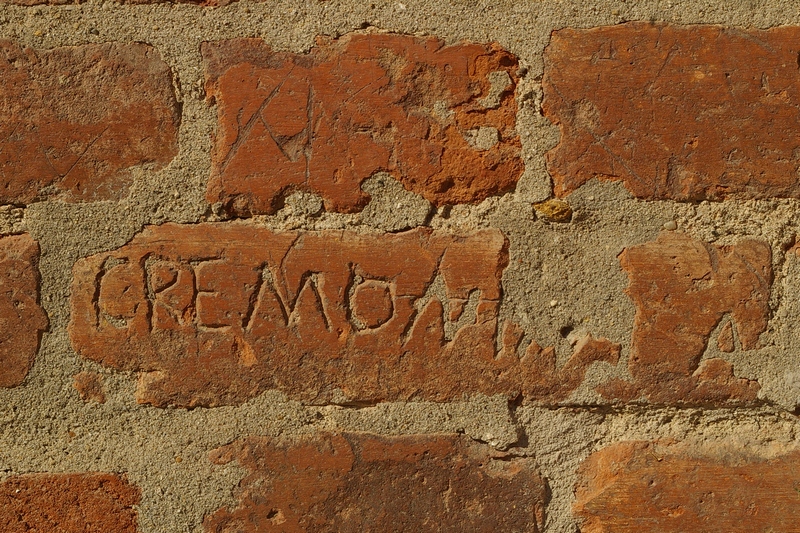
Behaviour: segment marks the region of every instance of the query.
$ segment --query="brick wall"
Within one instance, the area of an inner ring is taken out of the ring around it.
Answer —
[[[0,530],[12,532],[520,531],[539,532],[800,531],[800,339],[797,335],[800,213],[800,14],[773,0],[734,6],[713,2],[388,2],[38,2],[0,0]]]

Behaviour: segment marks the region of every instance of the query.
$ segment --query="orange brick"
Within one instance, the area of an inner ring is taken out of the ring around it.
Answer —
[[[38,349],[41,335],[48,326],[48,318],[39,303],[39,291],[40,277],[38,269],[39,246],[28,234],[0,238],[0,369],[0,387],[15,387],[23,381],[31,367]]]
[[[51,532],[68,533],[135,533],[137,529],[137,513],[134,507],[140,500],[140,491],[118,475],[98,473],[80,474],[32,474],[13,476],[0,484],[0,528],[5,533]]]
[[[800,113],[794,103],[800,99],[800,76],[797,65],[798,27],[777,27],[765,31],[702,25],[681,26],[635,22],[613,26],[588,29],[566,29],[555,31],[545,53],[543,112],[561,129],[561,143],[547,154],[547,164],[558,196],[564,196],[594,177],[622,182],[638,198],[690,201],[736,198],[800,197],[796,133]]]
[[[800,506],[797,499],[800,486],[800,452],[768,459],[758,459],[747,453],[736,455],[728,451],[718,453],[687,450],[675,451],[666,446],[643,442],[626,442],[609,447],[594,454],[580,467],[574,511],[580,521],[580,532],[587,533],[681,533],[778,531],[788,533],[800,531]]]
[[[762,241],[746,239],[732,246],[717,246],[702,242],[682,233],[662,232],[655,241],[628,248],[620,256],[620,262],[630,279],[630,284],[626,291],[636,307],[629,370],[634,379],[633,383],[618,381],[606,384],[601,389],[607,396],[628,399],[644,396],[654,403],[672,403],[745,402],[755,400],[759,387],[758,382],[734,378],[732,365],[723,359],[715,358],[701,361],[711,333],[729,313],[731,318],[730,327],[735,325],[742,348],[751,351],[759,346],[759,335],[765,331],[770,314],[769,297],[773,278],[770,246]]]
[[[547,497],[546,486],[530,458],[515,458],[470,441],[467,437],[450,435],[386,437],[363,434],[311,436],[294,442],[278,442],[255,436],[212,452],[212,461],[223,464],[236,460],[250,472],[235,492],[240,504],[234,509],[221,509],[206,518],[204,524],[207,532],[237,531],[247,533],[272,531],[301,532],[322,531],[355,532],[371,531],[394,532],[408,531],[473,532],[499,531],[536,533],[542,531],[543,513]]]
[[[268,389],[278,389],[301,401],[328,403],[340,389],[348,399],[361,402],[418,399],[447,401],[478,393],[554,401],[566,399],[582,380],[586,369],[594,360],[616,362],[620,347],[604,339],[585,338],[568,361],[557,370],[554,351],[532,342],[522,357],[517,353],[523,333],[514,323],[499,321],[502,273],[508,261],[507,242],[498,230],[482,230],[461,237],[422,228],[398,234],[363,234],[347,231],[277,232],[242,223],[151,226],[121,249],[80,260],[73,269],[71,340],[77,353],[115,369],[140,371],[138,401],[160,405],[196,406],[240,403]],[[457,327],[451,338],[444,335],[447,321]],[[476,305],[469,304],[470,295],[477,295]],[[498,334],[503,348],[498,352]]]
[[[173,90],[171,71],[151,46],[139,43],[121,44],[117,43],[97,44],[41,50],[24,48],[10,41],[0,41],[0,148],[0,203],[24,204],[54,196],[66,201],[82,201],[118,198],[125,194],[131,181],[129,168],[144,164],[159,168],[165,166],[177,153],[177,133],[180,120],[180,109]]]
[[[515,131],[517,59],[494,44],[462,44],[447,46],[437,39],[385,34],[352,34],[336,40],[321,39],[308,55],[276,52],[260,39],[242,39],[202,44],[209,99],[217,104],[219,124],[212,161],[213,167],[207,197],[209,202],[223,202],[231,212],[241,215],[276,212],[286,194],[296,189],[321,194],[329,211],[358,212],[369,199],[359,185],[377,171],[390,171],[404,186],[438,205],[478,201],[513,189],[522,172],[519,140]]]
[[[206,7],[206,6],[215,7],[227,5],[237,0],[115,0],[115,3],[122,4],[142,5],[145,4],[194,4]],[[0,5],[7,4],[27,6],[46,5],[56,5],[79,4],[85,3],[85,0],[0,0]]]

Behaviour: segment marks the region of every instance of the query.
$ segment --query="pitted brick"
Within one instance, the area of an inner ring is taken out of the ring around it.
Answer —
[[[585,338],[565,364],[557,369],[555,351],[531,341],[524,354],[518,353],[523,333],[514,323],[499,320],[502,274],[508,262],[507,241],[498,230],[488,229],[459,236],[423,228],[397,234],[365,234],[346,231],[273,231],[243,223],[152,226],[117,251],[98,254],[79,261],[73,269],[71,340],[77,353],[115,369],[140,371],[138,397],[141,402],[189,407],[240,403],[268,389],[278,389],[303,402],[326,403],[342,397],[359,402],[415,400],[450,401],[472,394],[503,395],[542,401],[563,401],[581,382],[587,368],[595,361],[617,362],[620,347],[604,339]]]
[[[679,450],[665,444],[645,442],[623,442],[599,451],[588,458],[580,468],[573,509],[580,522],[580,531],[587,533],[658,533],[709,532],[798,531],[800,508],[797,504],[800,481],[800,453],[795,452],[771,458],[752,457],[752,451],[734,452],[728,449],[693,449],[685,445]]]
[[[320,38],[309,54],[276,52],[260,39],[241,39],[202,44],[205,65],[207,95],[217,106],[219,124],[213,156],[213,167],[207,195],[208,202],[221,202],[234,214],[246,216],[277,211],[288,193],[299,189],[321,195],[328,211],[359,212],[370,198],[361,188],[362,182],[379,171],[388,171],[407,188],[435,204],[476,203],[487,197],[512,190],[523,171],[519,139],[515,131],[517,59],[496,44],[459,44],[446,47],[440,39],[386,34],[353,34],[334,40]]]
[[[0,238],[0,369],[0,387],[14,387],[20,385],[30,370],[39,347],[41,333],[48,328],[48,319],[39,302],[40,278],[38,267],[39,257],[39,244],[26,234]]]
[[[795,103],[800,99],[800,73],[797,66],[799,27],[786,26],[763,30],[704,25],[680,25],[634,22],[613,26],[555,31],[545,52],[543,111],[561,130],[561,142],[547,154],[547,164],[557,196],[565,196],[592,178],[620,181],[638,198],[692,201],[734,198],[800,197],[797,175],[800,153],[796,139],[800,113]]]
[[[0,203],[23,204],[54,197],[68,201],[118,199],[126,193],[132,179],[128,168],[143,165],[161,169],[177,155],[180,111],[173,89],[171,71],[152,46],[139,43],[108,43],[40,50],[23,47],[13,42],[0,40]]]
[[[235,442],[212,453],[212,461],[223,464],[236,460],[250,472],[235,491],[240,504],[232,509],[221,509],[206,518],[204,524],[207,532],[229,531],[231,527],[243,533],[256,533],[276,530],[298,532],[334,531],[343,532],[381,531],[386,532],[420,531],[467,532],[501,531],[538,533],[542,531],[547,489],[531,458],[513,457],[458,435],[422,435],[391,437],[353,433],[341,435],[327,434],[281,442],[261,437],[253,437]]]
[[[734,377],[731,363],[719,358],[702,359],[712,332],[728,314],[731,319],[723,328],[720,336],[724,341],[726,328],[735,328],[743,351],[759,348],[759,337],[766,329],[770,315],[769,298],[773,277],[770,246],[761,240],[744,239],[732,246],[716,246],[677,232],[662,232],[655,241],[628,248],[620,256],[620,262],[631,281],[626,291],[636,307],[629,368],[634,382],[613,381],[600,387],[604,394],[612,398],[631,399],[643,396],[655,403],[690,403],[749,402],[755,400],[760,387],[756,381]]]

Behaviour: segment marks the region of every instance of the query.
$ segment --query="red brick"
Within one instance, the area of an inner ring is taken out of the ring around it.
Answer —
[[[225,6],[237,0],[115,0],[115,3],[139,5],[142,4],[168,4],[172,3],[179,4],[195,4],[205,7],[207,6],[212,7]],[[81,4],[86,3],[86,0],[0,0],[0,5],[7,4],[28,6],[45,5],[62,5]]]
[[[291,442],[254,437],[233,443],[212,453],[212,460],[221,465],[235,460],[250,472],[235,492],[240,504],[234,509],[221,509],[206,518],[204,524],[207,532],[237,531],[243,533],[254,533],[278,530],[289,532],[335,531],[340,532],[380,531],[385,532],[425,531],[458,532],[541,532],[547,488],[530,458],[513,457],[455,435],[388,437],[363,434],[345,434],[310,437]]]
[[[723,352],[729,353],[734,351],[735,347],[734,343],[733,330],[731,322],[727,322],[720,331],[718,337],[718,349]]]
[[[152,47],[139,43],[121,44],[117,43],[97,44],[42,50],[24,48],[10,41],[0,41],[0,203],[24,204],[53,196],[68,201],[83,201],[119,198],[125,193],[132,179],[128,168],[146,164],[157,169],[164,166],[177,154],[177,134],[180,118],[180,109],[174,94],[171,71]]]
[[[30,369],[38,349],[41,335],[48,326],[47,316],[39,304],[39,291],[40,277],[38,269],[39,246],[28,234],[0,238],[0,369],[0,387],[13,387],[21,384]]]
[[[800,506],[797,499],[800,486],[800,452],[767,459],[756,458],[748,453],[733,453],[726,451],[674,450],[667,446],[643,442],[627,442],[612,446],[592,455],[580,468],[574,511],[581,522],[580,531],[584,533],[644,533],[779,532],[800,532]]]
[[[64,5],[69,4],[80,3],[73,0],[0,0],[0,5],[6,4],[15,5],[29,6],[42,5]]]
[[[700,25],[682,26],[638,22],[584,30],[565,29],[554,32],[545,53],[544,113],[561,128],[561,143],[547,154],[547,164],[558,196],[565,196],[593,177],[621,181],[637,198],[687,200],[737,198],[799,197],[797,128],[800,112],[794,103],[800,99],[797,40],[800,36],[799,27],[778,27],[767,30],[747,30]]]
[[[74,349],[85,357],[116,369],[141,372],[137,394],[140,402],[182,406],[238,404],[268,389],[278,389],[303,402],[329,402],[340,388],[350,400],[364,402],[418,398],[442,402],[477,393],[553,401],[564,400],[582,381],[586,368],[595,360],[616,362],[620,348],[606,340],[586,337],[563,367],[557,369],[554,350],[531,343],[521,359],[517,353],[524,333],[514,323],[498,321],[502,273],[508,260],[506,239],[498,230],[483,230],[461,237],[422,228],[398,234],[363,234],[345,231],[277,232],[242,223],[152,226],[116,252],[98,254],[79,261],[73,269],[71,338]],[[445,322],[457,322],[466,312],[468,317],[451,339],[445,338]],[[471,294],[478,294],[474,311],[467,306]],[[444,294],[436,293],[435,279],[440,279]],[[497,350],[498,328],[502,349]]]
[[[64,533],[133,533],[137,531],[137,513],[134,507],[140,500],[140,491],[125,480],[124,476],[100,473],[82,474],[32,474],[13,476],[0,484],[0,528],[5,533],[53,532]]]
[[[489,196],[512,190],[523,171],[519,140],[515,131],[517,59],[496,44],[462,44],[446,46],[439,39],[387,34],[352,34],[336,40],[320,39],[308,54],[276,52],[259,39],[241,39],[203,44],[207,95],[217,104],[219,124],[212,161],[213,167],[207,195],[208,202],[221,202],[237,215],[275,212],[282,204],[284,196],[294,190],[312,191],[323,197],[327,210],[358,212],[369,199],[359,185],[377,171],[390,171],[404,186],[436,204],[479,202]],[[481,128],[495,128],[499,142],[491,146],[475,146],[474,135]],[[496,78],[494,94],[490,78]]]
[[[657,403],[694,403],[754,400],[759,389],[758,382],[734,378],[731,364],[719,358],[700,360],[707,347],[710,335],[727,313],[736,329],[743,350],[759,348],[759,335],[765,331],[770,314],[768,301],[773,278],[770,247],[764,242],[756,240],[742,240],[734,246],[717,246],[702,242],[682,233],[662,232],[655,241],[628,248],[620,256],[620,263],[629,276],[630,284],[626,291],[636,307],[629,368],[635,382],[613,382],[604,386],[603,391],[609,396],[629,399],[642,395]]]

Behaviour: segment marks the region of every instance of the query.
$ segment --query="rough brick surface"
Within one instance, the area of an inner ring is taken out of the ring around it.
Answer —
[[[134,507],[140,500],[139,490],[127,482],[124,478],[113,474],[91,473],[87,474],[33,474],[14,476],[0,484],[0,529],[5,533],[55,532],[64,533],[133,533],[137,531],[137,513]]]
[[[566,364],[556,369],[555,352],[532,341],[520,359],[523,331],[510,321],[498,325],[502,273],[507,263],[507,241],[498,230],[483,230],[462,237],[422,229],[396,234],[361,234],[344,231],[275,233],[246,223],[152,226],[116,252],[99,254],[79,261],[73,270],[71,339],[75,350],[86,357],[117,369],[142,371],[137,397],[143,402],[187,406],[239,403],[273,387],[306,402],[327,402],[343,393],[348,400],[363,402],[417,398],[444,401],[476,393],[563,401],[582,381],[586,368],[595,360],[616,362],[620,347],[604,339],[583,338]]]
[[[73,385],[83,400],[87,402],[91,401],[99,403],[105,403],[106,399],[105,392],[101,376],[95,372],[86,371],[75,374]]]
[[[40,277],[38,269],[39,246],[28,234],[16,236],[0,237],[0,387],[11,387],[19,385],[24,379],[30,369],[38,349],[41,334],[48,326],[47,316],[39,304],[39,289]]]
[[[437,205],[472,202],[513,189],[523,170],[515,124],[516,58],[496,45],[462,44],[445,47],[438,39],[386,34],[356,34],[333,40],[320,40],[308,55],[275,52],[260,39],[243,39],[203,44],[202,50],[207,76],[206,92],[218,107],[219,126],[213,156],[213,167],[207,198],[211,202],[221,202],[237,215],[275,212],[291,190],[307,190],[323,196],[327,210],[351,212],[360,210],[369,199],[359,185],[378,170],[390,171],[403,185]]]
[[[77,2],[70,0],[0,0],[0,5],[7,4],[27,6],[44,5],[59,5],[72,4]]]
[[[751,350],[759,347],[759,335],[765,331],[770,314],[769,298],[772,281],[771,252],[767,243],[755,240],[743,240],[732,246],[717,246],[702,242],[682,233],[662,232],[655,241],[625,249],[619,261],[631,280],[627,292],[636,306],[636,310],[629,368],[635,383],[615,382],[604,386],[605,393],[613,397],[631,398],[642,395],[654,402],[665,403],[685,402],[694,403],[754,400],[759,389],[758,382],[734,378],[732,365],[719,358],[700,360],[707,347],[712,330],[729,314],[731,320],[721,331],[719,340],[725,351],[733,351],[732,338],[728,342],[726,328],[735,326],[742,349]]]
[[[384,437],[362,434],[322,435],[289,443],[255,437],[236,442],[214,452],[211,459],[222,464],[235,460],[250,472],[237,489],[239,504],[235,509],[221,509],[205,519],[206,532],[235,531],[244,533],[273,531],[300,532],[330,531],[347,532],[396,532],[415,531],[472,532],[500,531],[515,532],[541,532],[547,490],[545,484],[529,458],[514,458],[460,436],[428,436]]]
[[[78,201],[118,198],[125,193],[131,180],[127,168],[144,164],[163,168],[177,153],[177,132],[181,114],[173,89],[171,71],[151,46],[137,43],[125,44],[113,43],[40,50],[24,48],[10,41],[0,41],[0,203],[25,204],[54,195],[63,200]]]
[[[800,532],[800,506],[797,501],[800,486],[800,454],[794,453],[770,459],[756,459],[721,451],[717,454],[691,454],[687,452],[672,452],[669,448],[645,442],[628,442],[612,446],[592,455],[580,468],[574,510],[582,522],[580,531],[584,533],[696,533],[729,532]]]
[[[565,29],[554,32],[545,54],[544,113],[561,128],[561,143],[547,154],[547,164],[554,181],[556,194],[563,197],[593,177],[622,181],[636,197],[651,199],[697,200],[729,198],[800,197],[797,175],[799,153],[796,138],[800,112],[794,103],[800,99],[797,46],[800,30],[796,27],[781,27],[768,30],[744,30],[714,26],[679,26],[639,22],[584,30]]]
[[[227,5],[237,0],[116,0],[116,3],[123,4],[167,4],[171,3],[180,4],[193,4],[211,7],[215,7]],[[0,5],[5,4],[9,4],[26,6],[47,5],[58,5],[81,4],[87,0],[0,0]]]

